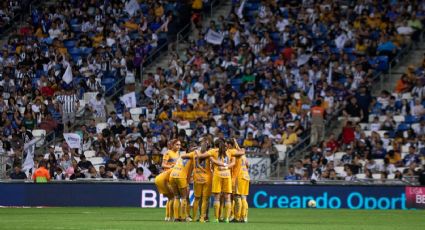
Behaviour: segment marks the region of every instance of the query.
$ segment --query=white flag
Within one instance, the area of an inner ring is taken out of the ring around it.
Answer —
[[[224,37],[222,33],[217,32],[210,29],[206,35],[205,36],[205,40],[209,43],[217,45],[221,45]]]
[[[343,33],[335,39],[335,44],[338,49],[343,49],[345,44],[348,39],[347,35],[344,33]]]
[[[70,65],[69,63],[64,74],[62,78],[62,80],[66,82],[68,84],[70,84],[72,82],[73,78],[72,69]]]
[[[243,0],[243,1],[237,11],[237,14],[240,19],[244,18],[243,17],[243,9],[246,2],[246,0]]]
[[[63,135],[65,140],[69,147],[75,149],[75,148],[80,149],[81,147],[81,136],[79,134],[73,133],[64,133]]]
[[[311,56],[312,55],[306,54],[302,54],[302,56],[301,54],[297,60],[297,66],[301,66],[308,62],[310,60]]]
[[[308,95],[307,95],[312,102],[314,99],[315,94],[314,85],[311,85],[308,92]]]
[[[34,167],[34,154],[36,143],[39,139],[35,138],[29,142],[24,144],[24,151],[27,154],[24,162],[22,166],[22,170],[23,172],[27,172],[28,171]],[[28,173],[27,174],[28,176]]]
[[[129,2],[125,4],[125,11],[131,16],[133,16],[137,11],[138,9],[139,11],[140,7],[137,1],[135,0],[130,0]]]
[[[121,97],[120,98],[121,101],[125,104],[126,108],[133,108],[137,107],[136,103],[137,104],[135,92],[131,92],[131,93],[126,94]]]
[[[333,64],[331,61],[329,65],[328,74],[327,82],[330,86],[332,83],[332,76],[333,68]]]

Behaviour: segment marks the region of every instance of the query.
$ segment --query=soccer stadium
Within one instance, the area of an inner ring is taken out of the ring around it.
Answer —
[[[425,0],[385,0],[17,0],[0,0],[0,229],[186,229],[191,227],[211,229],[424,229],[425,185]]]

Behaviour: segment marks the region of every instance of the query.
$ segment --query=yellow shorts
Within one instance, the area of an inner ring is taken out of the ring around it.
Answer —
[[[169,181],[170,185],[174,191],[177,190],[187,188],[188,186],[187,178],[176,178],[170,177]]]
[[[211,196],[211,189],[212,185],[211,182],[205,182],[207,183],[197,184],[199,183],[194,183],[194,196],[197,197],[207,197]]]
[[[213,176],[212,189],[212,193],[222,193],[220,192],[227,193],[232,193],[232,181],[230,177],[228,178],[223,178],[215,175]]]
[[[243,178],[237,178],[236,183],[236,193],[237,195],[241,195],[245,196],[249,195],[249,185],[250,181]]]
[[[154,183],[155,181],[155,184],[159,193],[165,195],[172,195],[172,191],[170,189],[168,185],[169,178],[171,170],[169,170],[163,172],[156,177]]]

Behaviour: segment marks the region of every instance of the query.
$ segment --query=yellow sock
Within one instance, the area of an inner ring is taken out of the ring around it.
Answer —
[[[201,213],[200,217],[205,219],[207,215],[207,213],[206,213],[208,208],[209,202],[209,197],[202,197]]]
[[[220,216],[219,214],[221,220],[222,219],[223,219],[225,215],[224,212],[224,201],[220,202]]]
[[[232,199],[231,208],[230,214],[229,218],[231,219],[234,218],[235,214],[235,199]]]
[[[197,216],[199,207],[200,197],[196,197],[198,198],[195,198],[193,205],[193,219],[196,220],[197,220],[198,217]]]
[[[187,201],[186,199],[182,199],[181,204],[181,217],[184,221],[186,219],[187,215]]]
[[[241,212],[242,208],[241,199],[240,197],[237,197],[235,203],[235,213],[234,217],[236,220],[240,220],[241,218]]]
[[[174,199],[173,208],[174,214],[173,212],[174,216],[174,219],[179,219],[180,217],[180,199]]]
[[[172,219],[174,215],[172,214],[174,214],[173,211],[173,207],[174,199],[170,199],[168,202],[169,206],[169,218]]]
[[[242,205],[241,218],[245,219],[247,218],[248,210],[248,204],[246,199],[242,199]]]
[[[231,204],[230,200],[228,203],[226,200],[224,207],[224,219],[227,220],[228,220],[230,215],[231,209],[232,204]]]
[[[190,201],[188,197],[186,200],[186,216],[189,217],[190,215],[190,208],[191,210]]]
[[[170,208],[169,210],[170,205],[170,201],[168,201],[166,202],[165,213],[165,217],[168,219],[170,216],[170,210],[169,212]]]
[[[214,201],[214,215],[215,219],[219,219],[220,207],[220,202],[218,201]]]

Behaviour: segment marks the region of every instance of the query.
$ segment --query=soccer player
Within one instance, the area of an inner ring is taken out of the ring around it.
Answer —
[[[224,201],[225,205],[224,212],[224,221],[228,224],[231,208],[231,201],[230,196],[232,192],[232,188],[231,173],[230,169],[233,167],[234,163],[230,154],[231,153],[227,151],[224,140],[220,139],[216,141],[215,146],[218,147],[209,151],[210,159],[213,164],[214,171],[213,176],[212,188],[212,192],[214,195],[214,223],[219,221],[220,198],[220,194],[224,192]]]
[[[193,151],[187,154],[181,154],[171,171],[169,182],[174,195],[173,212],[174,210],[174,221],[190,221],[188,217],[187,209],[188,203],[188,185],[189,187],[188,181],[188,177],[190,176],[193,169],[193,160],[199,155],[197,151]]]
[[[166,205],[166,214],[165,221],[171,221],[173,214],[173,201],[174,195],[168,183],[172,167],[176,164],[176,162],[179,157],[179,153],[181,145],[180,141],[176,139],[172,139],[168,144],[168,151],[164,155],[162,161],[162,166],[163,172],[155,178],[155,184],[157,187],[159,193],[162,194],[168,198]]]
[[[207,210],[209,203],[209,199],[211,195],[212,178],[211,165],[209,158],[197,157],[199,158],[194,159],[194,169],[193,173],[194,185],[194,195],[195,197],[193,209],[193,216],[196,221],[197,219],[197,215],[199,208],[199,204],[202,198],[201,206],[201,210],[199,220],[199,222],[205,222],[207,214]],[[201,146],[201,151],[202,153],[206,152],[208,143],[204,142]]]
[[[248,170],[249,165],[246,157],[247,156],[243,155],[236,158],[236,165],[240,165],[240,169],[235,176],[236,177],[235,190],[236,197],[235,204],[235,220],[241,222],[248,222],[247,213],[248,215],[248,208],[247,197],[249,193],[249,188],[250,178]]]
[[[231,207],[232,213],[230,219],[234,219],[236,220],[235,216],[236,216],[237,205],[240,205],[237,198],[239,197],[239,201],[240,201],[240,197],[236,193],[236,182],[239,174],[240,174],[243,162],[241,157],[245,155],[245,149],[241,149],[237,143],[235,139],[230,139],[226,141],[226,146],[231,155],[234,160],[235,164],[232,168],[231,172],[232,176],[232,209]]]

